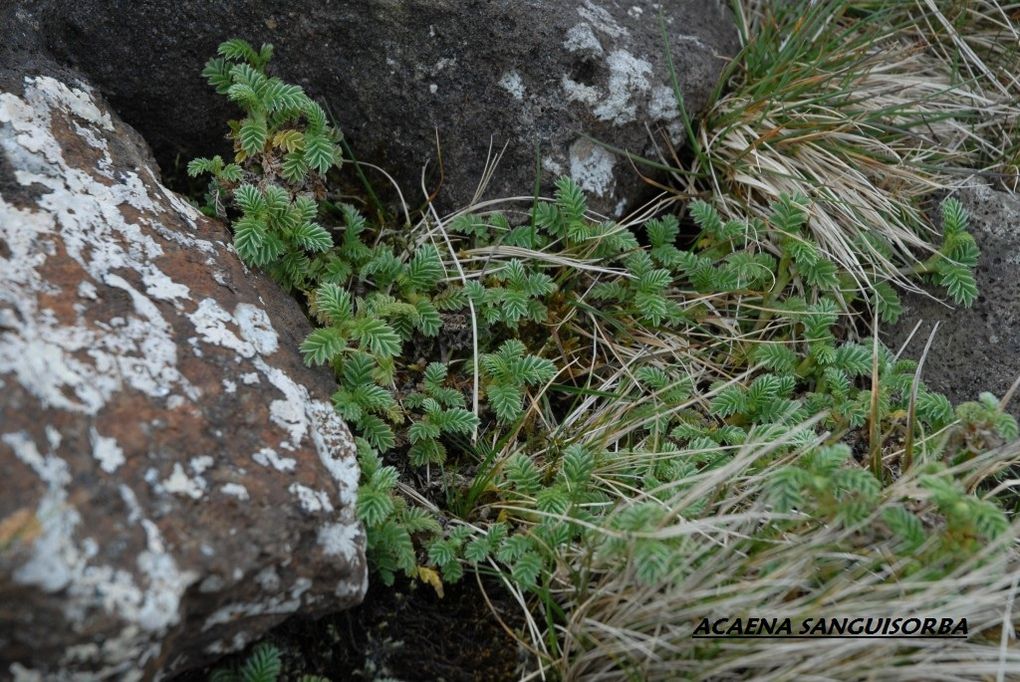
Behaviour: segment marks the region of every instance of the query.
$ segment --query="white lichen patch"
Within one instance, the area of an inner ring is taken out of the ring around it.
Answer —
[[[324,457],[323,448],[345,453],[351,460],[352,444],[348,431],[331,406],[321,401],[313,400],[304,386],[298,384],[289,376],[278,368],[270,366],[260,358],[255,358],[254,363],[256,367],[269,382],[283,394],[283,398],[270,401],[270,420],[290,435],[278,445],[282,448],[292,449],[300,445],[309,433],[320,455],[320,459]],[[330,431],[332,441],[327,443],[323,438],[323,431]],[[323,418],[323,412],[328,410],[332,418]]]
[[[278,335],[273,327],[265,310],[248,303],[240,303],[235,307],[234,316],[242,338],[253,346],[256,352],[262,355],[270,355],[276,352],[279,346]]]
[[[94,643],[87,643],[68,647],[65,651],[62,662],[66,663],[79,662],[86,662],[93,659],[98,655],[100,650],[98,645]]]
[[[568,30],[563,44],[567,51],[574,53],[580,52],[595,57],[602,56],[603,52],[603,48],[600,41],[593,31],[590,25],[586,23],[579,23]]]
[[[226,581],[221,576],[214,574],[210,574],[199,584],[198,588],[201,593],[207,594],[220,592],[226,585]]]
[[[435,64],[433,68],[433,72],[437,72],[449,67],[452,67],[456,65],[456,58],[445,58],[445,57],[438,60]]]
[[[90,92],[83,88],[69,88],[64,84],[50,77],[41,77],[37,78],[26,78],[26,84],[35,86],[31,94],[26,91],[26,98],[34,104],[45,103],[47,109],[64,109],[79,119],[110,132],[115,130],[111,115],[97,106]]]
[[[235,483],[225,483],[220,489],[223,494],[231,496],[243,501],[250,499],[249,493],[246,487],[243,485]]]
[[[37,670],[28,668],[20,663],[14,662],[9,668],[8,672],[11,676],[12,682],[44,682],[45,680],[43,673]]]
[[[680,118],[680,113],[675,94],[673,88],[666,86],[657,86],[652,89],[648,105],[648,116],[654,121],[672,121]]]
[[[97,290],[94,284],[84,279],[79,285],[77,290],[80,297],[92,300],[97,300]]]
[[[203,455],[191,459],[189,463],[190,467],[195,474],[200,475],[213,466],[214,462],[213,456]]]
[[[232,350],[239,356],[245,358],[252,358],[255,354],[255,347],[250,342],[243,340],[227,326],[239,327],[239,323],[234,316],[227,312],[215,299],[207,297],[200,301],[196,309],[187,315],[198,333],[201,340],[208,344],[222,347]]]
[[[564,75],[561,80],[561,86],[568,101],[578,102],[593,107],[597,105],[602,97],[600,89],[594,86],[586,85],[578,82]]]
[[[587,105],[597,119],[621,125],[637,121],[639,108],[646,107],[653,120],[676,118],[675,101],[671,110],[661,87],[653,91],[649,79],[654,68],[648,60],[637,57],[625,50],[619,49],[611,52],[605,60],[608,76],[605,88],[580,83],[565,75],[561,76],[561,87],[567,100]]]
[[[334,590],[334,594],[337,598],[347,600],[356,596],[365,594],[368,588],[368,572],[363,572],[362,580],[359,584],[349,581],[339,581]]]
[[[269,566],[256,573],[255,580],[264,591],[271,592],[278,590],[281,585],[281,580],[274,566]]]
[[[179,462],[175,462],[173,468],[171,475],[161,483],[162,491],[172,494],[183,495],[195,499],[201,499],[204,493],[206,486],[206,482],[201,476],[189,477]]]
[[[519,73],[515,70],[511,70],[504,73],[498,83],[498,85],[509,93],[516,100],[523,100],[525,92],[525,86]]]
[[[43,455],[27,432],[5,433],[0,438],[21,462],[33,470],[46,487],[35,513],[42,529],[32,545],[30,558],[15,570],[12,577],[16,584],[35,587],[46,592],[61,592],[67,622],[81,623],[92,610],[97,609],[116,614],[127,624],[116,638],[109,639],[99,654],[111,672],[126,671],[159,651],[159,637],[179,621],[179,605],[183,594],[196,578],[194,573],[180,570],[167,550],[157,527],[143,515],[133,492],[123,484],[118,488],[126,508],[128,524],[142,527],[146,538],[145,549],[137,556],[135,572],[97,562],[97,544],[90,538],[79,539],[82,525],[81,515],[69,502],[67,490],[72,478],[66,462],[52,451]]]
[[[47,440],[51,450],[55,450],[59,447],[63,440],[63,437],[59,431],[52,425],[46,425],[45,429]]]
[[[174,281],[162,272],[155,269],[150,269],[141,275],[146,288],[146,294],[153,299],[175,302],[177,299],[190,300],[189,289],[186,285]]]
[[[307,412],[312,425],[312,439],[322,465],[327,469],[337,486],[340,504],[343,509],[350,510],[355,507],[358,482],[360,473],[355,454],[355,448],[348,430],[331,404],[320,401],[308,401]]]
[[[263,448],[252,455],[252,459],[259,464],[265,467],[271,467],[281,472],[291,472],[295,469],[297,462],[292,458],[282,457],[274,450],[270,448]]]
[[[328,556],[338,556],[349,562],[356,557],[361,536],[361,528],[355,524],[334,523],[323,526],[318,533],[318,543],[322,548],[323,553]]]
[[[188,223],[193,230],[197,227],[197,222],[201,217],[201,213],[191,204],[179,195],[161,184],[151,169],[146,169],[153,183],[158,186],[165,199],[173,210]],[[210,243],[204,240],[196,240],[192,239],[194,246],[199,247],[201,251],[211,254],[217,253],[215,247]]]
[[[316,400],[291,375],[267,361],[280,351],[280,340],[260,299],[237,303],[236,270],[220,267],[234,252],[229,244],[194,238],[200,214],[159,183],[151,168],[115,164],[121,146],[110,143],[114,123],[84,88],[72,88],[51,78],[27,78],[22,96],[0,92],[0,156],[18,184],[33,187],[29,208],[0,196],[0,386],[24,391],[39,404],[31,409],[55,414],[38,443],[28,432],[0,433],[0,453],[12,453],[6,463],[34,484],[39,532],[10,566],[9,579],[27,590],[59,594],[71,643],[65,651],[68,666],[93,671],[102,679],[132,679],[159,655],[166,632],[178,624],[185,593],[201,579],[190,563],[223,551],[217,533],[248,539],[253,530],[234,523],[221,529],[193,525],[199,556],[166,543],[156,522],[193,522],[195,510],[214,503],[235,510],[255,492],[286,486],[293,498],[291,506],[320,516],[338,528],[321,536],[341,554],[362,562],[363,537],[354,515],[358,473],[351,436],[328,402]],[[209,386],[218,410],[257,394],[269,401],[269,423],[259,427],[268,436],[251,458],[267,469],[248,467],[235,450],[228,456],[140,450],[138,443],[155,442],[155,432],[195,420],[215,439],[231,437],[204,420],[199,386]],[[252,603],[226,605],[210,623],[292,611],[323,596],[303,577]],[[182,264],[181,248],[208,268],[208,279],[181,276],[171,265]],[[102,623],[102,640],[72,639],[86,621]],[[138,424],[107,420],[138,401]],[[239,560],[233,571],[235,583],[259,568]],[[282,551],[298,552],[300,528],[281,542]],[[217,281],[230,289],[229,303],[209,296]],[[82,486],[96,484],[105,497],[82,495]],[[110,533],[122,544],[111,554]],[[210,498],[211,482],[217,494],[234,499]]]
[[[236,621],[240,619],[273,614],[292,614],[303,605],[302,596],[313,586],[307,578],[298,578],[291,587],[289,597],[286,593],[271,596],[262,601],[242,604],[230,604],[218,610],[209,616],[203,624],[202,630],[206,631],[216,626]]]
[[[122,173],[115,185],[100,183],[89,170],[72,167],[63,158],[62,148],[53,131],[53,117],[69,114],[112,131],[110,116],[98,110],[87,91],[71,88],[50,77],[26,78],[24,100],[10,93],[0,93],[0,152],[6,156],[19,184],[45,186],[34,210],[16,208],[0,198],[0,233],[11,254],[0,260],[0,299],[6,306],[1,311],[4,331],[0,336],[0,375],[9,374],[48,408],[96,414],[113,395],[129,387],[151,396],[165,396],[173,385],[194,396],[194,390],[177,370],[177,350],[169,327],[147,293],[140,292],[117,273],[134,271],[158,296],[175,298],[186,294],[186,287],[175,285],[153,262],[164,253],[158,242],[144,232],[139,225],[128,222],[116,207],[126,205],[145,215],[156,206],[136,173]],[[62,251],[83,269],[78,295],[88,300],[97,299],[97,283],[123,290],[132,301],[135,313],[119,324],[89,324],[82,318],[86,308],[78,308],[79,320],[57,319],[55,315],[38,307],[38,295],[59,293],[39,273],[45,262]]]
[[[301,506],[305,511],[310,513],[327,512],[332,512],[334,508],[329,499],[329,495],[323,491],[315,490],[296,482],[289,486],[289,492],[297,497]]]
[[[172,395],[166,398],[166,407],[170,410],[177,410],[188,404],[188,400],[184,396],[178,395]]]
[[[626,29],[619,24],[609,11],[591,0],[585,0],[581,6],[577,9],[579,15],[591,25],[594,29],[614,38],[618,38],[629,33]]]
[[[148,631],[164,632],[179,620],[179,604],[184,591],[198,579],[193,571],[179,571],[172,555],[168,552],[161,534],[155,523],[145,517],[132,490],[122,484],[119,488],[123,500],[130,510],[129,521],[140,523],[146,534],[146,549],[138,555],[137,564],[140,571],[147,579],[148,587],[137,615],[127,620]]]
[[[542,168],[546,171],[558,177],[559,176],[563,175],[564,171],[562,164],[552,157],[544,157],[542,160]]]
[[[650,89],[648,78],[652,70],[652,66],[648,61],[636,57],[624,50],[615,50],[606,58],[609,70],[608,93],[594,110],[595,115],[602,120],[611,121],[618,125],[634,121],[637,116],[637,100]]]
[[[92,447],[93,458],[99,463],[101,469],[108,474],[114,473],[125,461],[124,453],[118,444],[115,438],[101,436],[93,426],[90,430],[90,439]]]
[[[612,194],[615,184],[615,177],[613,172],[616,161],[615,156],[602,147],[586,139],[581,138],[571,145],[569,152],[570,176],[582,189],[599,197],[606,197]]]
[[[24,585],[34,585],[47,592],[55,592],[68,587],[76,573],[83,571],[86,559],[72,537],[81,520],[79,513],[68,504],[66,486],[70,483],[71,477],[66,461],[51,454],[43,455],[38,449],[36,444],[26,432],[4,433],[0,439],[25,466],[29,467],[46,487],[37,508],[36,516],[43,529],[33,545],[33,553],[30,559],[15,570],[14,581]]]

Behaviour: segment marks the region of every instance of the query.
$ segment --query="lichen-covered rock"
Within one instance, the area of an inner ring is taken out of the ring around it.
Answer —
[[[295,348],[308,327],[296,303],[269,281],[246,270],[234,255],[225,227],[205,218],[158,182],[144,143],[82,84],[41,75],[22,78],[15,88],[8,73],[0,100],[0,470],[5,478],[0,499],[0,679],[141,679],[195,665],[241,647],[290,614],[336,611],[360,602],[367,584],[362,531],[354,512],[358,473],[351,436],[328,402],[331,380],[304,367]]]
[[[145,0],[116,4],[87,0],[71,3],[52,0],[41,16],[43,38],[56,55],[81,69],[106,94],[123,118],[142,132],[167,170],[172,161],[222,151],[224,120],[237,114],[199,76],[204,62],[224,39],[235,37],[275,44],[274,71],[328,104],[360,160],[378,164],[396,177],[412,207],[421,203],[421,167],[429,161],[428,191],[438,189],[438,204],[457,208],[470,200],[483,174],[487,155],[508,146],[486,197],[531,196],[537,169],[547,189],[559,174],[571,175],[591,196],[595,207],[615,215],[640,198],[643,182],[627,157],[592,142],[590,138],[645,156],[669,155],[665,140],[682,141],[681,123],[667,64],[661,17],[687,108],[693,116],[702,110],[727,61],[739,48],[735,23],[723,0],[409,0],[281,1],[231,0]],[[389,189],[383,176],[371,174],[379,191]]]
[[[886,342],[896,350],[904,343],[918,322],[922,322],[906,350],[906,357],[918,358],[936,321],[939,327],[924,366],[924,380],[932,388],[946,394],[954,403],[977,399],[980,392],[989,391],[1001,398],[1020,374],[1020,195],[995,190],[977,178],[972,178],[954,196],[963,203],[970,215],[970,228],[982,252],[975,274],[980,294],[972,309],[953,307],[933,298],[917,294],[905,294],[904,299],[904,314],[896,326],[889,330]],[[1020,418],[1020,396],[1016,396],[1006,409]]]

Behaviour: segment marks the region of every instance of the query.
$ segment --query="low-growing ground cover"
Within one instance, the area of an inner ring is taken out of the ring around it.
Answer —
[[[973,303],[979,255],[962,206],[950,197],[934,207],[921,200],[950,183],[959,166],[986,166],[1006,180],[1015,164],[1016,66],[988,35],[1013,30],[1016,9],[988,1],[964,8],[860,1],[738,5],[746,44],[705,118],[688,122],[688,151],[647,164],[674,173],[673,193],[621,222],[591,215],[578,185],[563,177],[552,195],[493,200],[444,217],[431,208],[377,220],[332,189],[330,174],[346,163],[339,130],[307,93],[270,75],[271,50],[229,40],[204,71],[211,84],[241,107],[243,118],[230,124],[237,157],[195,160],[188,171],[211,176],[204,208],[232,222],[238,254],[295,294],[318,325],[300,347],[308,363],[329,368],[339,380],[333,403],[358,437],[362,477],[358,505],[377,582],[414,581],[439,595],[479,574],[520,606],[515,634],[530,655],[523,676],[614,679],[858,677],[920,679],[1018,674],[1020,661],[1004,624],[1017,568],[1010,469],[1017,461],[1017,424],[988,393],[957,407],[924,385],[922,365],[879,343],[878,330],[902,314],[896,287],[930,284],[959,306]],[[690,638],[696,622],[715,613],[800,617],[933,613],[969,620],[971,637],[933,649],[903,641],[703,642]]]

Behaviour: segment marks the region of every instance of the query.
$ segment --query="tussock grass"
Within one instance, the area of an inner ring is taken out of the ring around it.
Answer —
[[[819,246],[862,282],[890,279],[911,288],[903,269],[926,251],[931,237],[918,200],[957,181],[965,168],[983,167],[1015,185],[1017,125],[1020,120],[1020,44],[1016,43],[1017,7],[988,0],[971,3],[916,1],[823,0],[816,2],[735,2],[744,47],[731,68],[727,93],[717,97],[689,142],[695,157],[677,176],[687,193],[721,196],[724,213],[762,215],[782,193],[807,196],[813,203],[811,227]],[[875,247],[875,236],[892,250]]]
[[[1015,106],[1020,99],[1020,3],[997,0],[975,0],[968,2],[948,2],[944,0],[916,0],[897,4],[897,11],[912,29],[909,34],[930,53],[949,67],[955,82],[969,84],[994,104],[988,110],[981,110],[970,141],[980,155],[988,177],[998,180],[1004,188],[1016,190],[1020,181],[1020,121],[1016,114]]]

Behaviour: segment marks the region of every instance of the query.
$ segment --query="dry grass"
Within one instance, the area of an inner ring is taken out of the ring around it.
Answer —
[[[1020,190],[1020,121],[1014,109],[1020,99],[1020,3],[997,0],[973,0],[966,2],[947,2],[943,0],[916,0],[903,3],[900,11],[913,28],[912,37],[927,48],[928,52],[949,66],[957,82],[970,83],[995,104],[982,112],[974,127],[974,135],[971,139],[982,158],[986,174],[1008,189]]]
[[[957,680],[1016,679],[1020,674],[1020,651],[1016,646],[1012,605],[1020,572],[1020,558],[1012,547],[1015,535],[988,547],[941,581],[912,580],[902,575],[903,566],[891,563],[885,545],[879,541],[880,515],[889,500],[920,494],[915,475],[904,476],[884,492],[886,501],[854,530],[837,530],[822,526],[789,535],[766,547],[754,539],[762,525],[778,518],[759,499],[767,471],[755,471],[753,465],[776,446],[760,444],[744,448],[727,467],[710,472],[693,488],[675,496],[668,504],[675,512],[672,523],[661,528],[662,535],[684,538],[682,562],[670,577],[658,584],[644,585],[634,577],[634,566],[594,560],[582,553],[565,561],[586,562],[593,584],[574,591],[564,606],[570,616],[561,633],[564,654],[549,667],[565,680],[753,679],[758,680]],[[970,638],[963,640],[812,639],[808,640],[734,639],[707,641],[690,637],[701,619],[739,616],[807,618],[927,616],[968,619]],[[999,465],[1020,463],[1020,443],[968,463],[968,472]],[[705,496],[718,501],[696,520],[685,518],[684,510]]]
[[[722,199],[722,209],[732,215],[763,215],[780,194],[801,194],[812,199],[811,229],[819,244],[863,284],[876,277],[912,287],[902,270],[929,247],[931,235],[918,200],[958,180],[963,168],[985,167],[1015,185],[1020,114],[1020,44],[1016,44],[1017,8],[992,1],[961,3],[908,0],[880,3],[863,0],[778,3],[754,1],[735,3],[742,27],[743,50],[730,79],[728,93],[716,99],[696,132],[694,160],[679,177],[687,193],[707,192]],[[862,239],[865,235],[878,236],[893,250],[889,254]],[[947,6],[964,6],[952,13]]]

